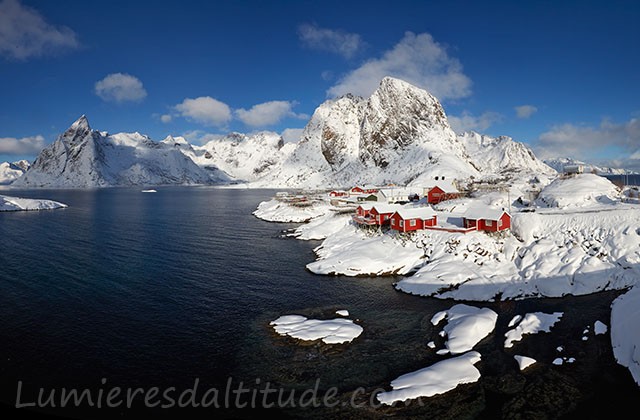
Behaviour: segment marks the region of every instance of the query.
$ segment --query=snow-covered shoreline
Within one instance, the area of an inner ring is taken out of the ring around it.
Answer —
[[[295,207],[278,205],[276,200],[260,204],[256,216],[270,220],[302,223],[290,236],[303,240],[323,240],[315,250],[317,260],[306,264],[308,270],[319,275],[370,276],[398,275],[403,276],[395,285],[396,289],[410,294],[462,301],[488,301],[585,295],[607,290],[623,290],[640,283],[640,229],[636,226],[640,217],[640,207],[622,202],[608,186],[604,194],[592,194],[585,190],[578,191],[570,200],[561,199],[571,181],[584,184],[587,177],[553,183],[533,211],[512,213],[511,230],[497,234],[474,231],[467,233],[427,230],[404,234],[388,229],[362,229],[352,222],[351,215],[334,213],[326,203],[301,210]],[[639,285],[614,302],[611,323],[611,339],[616,359],[630,370],[635,380],[640,384],[640,335],[627,333],[640,320],[636,308],[640,299]],[[447,359],[423,370],[405,375],[392,383],[393,390],[380,395],[379,401],[387,403],[427,395],[434,395],[432,379],[423,384],[422,379],[445,372],[465,366],[466,372],[459,381],[441,389],[451,389],[475,376],[473,364],[480,358]],[[505,342],[506,348],[526,334],[549,330],[561,317],[562,313],[547,314],[533,313],[514,319]],[[484,197],[456,200],[436,208],[438,222],[446,226],[455,226],[465,209],[475,203],[495,200],[495,194]],[[451,351],[457,345],[453,339],[439,354],[468,352],[482,335],[474,336],[463,334],[462,339],[472,343]],[[537,359],[517,354],[515,359],[520,369],[524,369]],[[452,307],[452,319],[462,316],[463,322],[479,322],[473,317],[468,321]],[[573,363],[574,357],[557,359],[553,364]],[[494,321],[488,318],[485,334],[491,331]],[[446,316],[443,312],[436,323]],[[599,326],[600,333],[607,328]],[[435,348],[432,341],[428,347]]]
[[[39,199],[32,199],[0,195],[0,212],[4,211],[8,212],[13,211],[30,211],[49,210],[69,207],[65,204],[51,200]]]

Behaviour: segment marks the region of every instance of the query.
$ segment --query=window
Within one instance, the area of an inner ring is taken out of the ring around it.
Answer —
[[[493,226],[493,221],[489,220],[486,220],[485,224],[487,225],[485,226]]]
[[[400,227],[404,227],[404,222],[401,218],[399,221],[399,225]]]
[[[395,226],[395,219],[391,219],[391,225],[394,226]]]
[[[384,220],[388,220],[390,216],[391,215],[384,215]]]
[[[502,227],[503,226],[503,222],[502,219],[499,219],[498,222],[498,227]]]
[[[415,227],[416,225],[416,221],[415,219],[411,219],[410,221],[410,225],[411,227]]]

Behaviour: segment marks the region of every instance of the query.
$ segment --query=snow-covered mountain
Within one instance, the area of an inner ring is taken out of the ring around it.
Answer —
[[[20,160],[12,163],[8,162],[4,162],[0,163],[0,185],[5,185],[11,183],[21,176],[28,170],[31,165],[27,160]]]
[[[11,185],[25,187],[93,187],[137,185],[188,184],[205,184],[224,181],[228,179],[223,173],[215,169],[206,170],[197,165],[173,146],[162,142],[156,142],[138,133],[122,133],[111,135],[91,129],[84,114],[53,143],[44,149],[26,173]]]
[[[304,130],[301,140],[293,152],[253,185],[260,186],[299,187],[344,186],[356,184],[381,184],[390,183],[416,185],[427,185],[437,176],[462,179],[490,174],[511,174],[523,172],[553,174],[553,170],[545,165],[525,146],[506,137],[494,139],[473,133],[458,137],[450,127],[444,110],[436,98],[426,91],[397,79],[386,77],[369,99],[348,95],[327,101],[318,107]]]
[[[578,160],[566,157],[561,158],[549,159],[543,161],[544,163],[553,168],[561,174],[565,165],[584,165],[584,172],[594,172],[599,175],[615,175],[634,174],[635,172],[626,169],[618,168],[604,167],[591,164]]]

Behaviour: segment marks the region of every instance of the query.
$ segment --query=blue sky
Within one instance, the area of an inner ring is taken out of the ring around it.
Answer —
[[[62,0],[58,1],[0,0],[0,160],[33,159],[41,147],[51,142],[79,116],[86,113],[93,128],[109,132],[138,131],[159,141],[167,135],[185,135],[196,144],[228,131],[273,130],[293,141],[317,106],[326,99],[348,92],[367,96],[384,75],[395,76],[425,88],[439,97],[454,128],[494,135],[507,135],[529,144],[541,157],[564,156],[640,168],[640,3],[633,1],[481,1],[353,1],[158,1],[151,2]]]

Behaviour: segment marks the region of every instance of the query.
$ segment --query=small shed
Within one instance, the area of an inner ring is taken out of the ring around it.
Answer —
[[[582,174],[584,171],[584,165],[582,164],[566,164],[568,165],[563,165],[563,170],[564,174],[570,175],[573,174]]]
[[[361,203],[356,209],[356,215],[361,217],[365,217],[369,216],[371,210],[374,204],[370,203]]]
[[[511,215],[506,210],[488,206],[484,207],[473,207],[468,209],[463,216],[463,226],[466,228],[475,228],[476,230],[489,231],[502,231],[510,228],[511,224]]]
[[[392,229],[402,232],[407,232],[421,230],[428,226],[433,226],[437,225],[437,216],[434,210],[429,205],[428,207],[406,208],[398,210],[391,216],[390,223]]]
[[[335,191],[331,191],[329,194],[330,197],[344,197],[348,195],[348,192],[343,190],[333,190]]]

